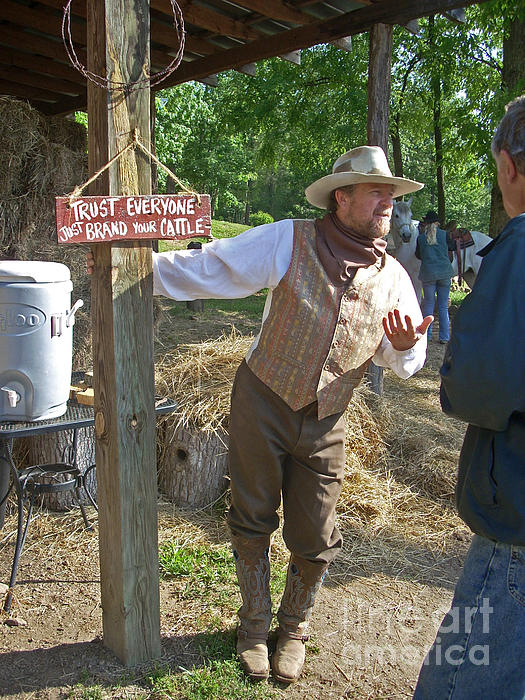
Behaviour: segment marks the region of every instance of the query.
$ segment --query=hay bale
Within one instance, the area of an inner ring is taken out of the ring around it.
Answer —
[[[229,335],[224,334],[220,338],[200,343],[179,346],[176,350],[165,355],[156,363],[156,387],[159,395],[173,397],[177,402],[177,410],[166,420],[175,428],[179,425],[199,430],[205,433],[227,432],[230,406],[230,393],[236,371],[253,340],[253,336],[240,336],[234,328]]]
[[[226,490],[228,430],[231,387],[237,368],[254,338],[239,335],[233,330],[230,335],[224,335],[218,339],[201,343],[181,346],[175,351],[164,356],[156,365],[156,386],[159,394],[172,396],[177,402],[177,411],[164,419],[158,453],[159,489],[176,505],[192,508],[201,508],[217,500]]]
[[[84,126],[62,117],[47,118],[25,102],[8,97],[0,97],[0,152],[4,165],[0,173],[0,256],[5,258],[62,262],[70,268],[75,297],[85,301],[84,314],[89,313],[90,289],[85,270],[85,248],[78,246],[59,246],[56,240],[55,197],[68,193],[87,178],[87,133]],[[91,357],[90,327],[80,313],[74,335],[74,354],[78,352],[82,362]],[[81,367],[80,362],[74,362],[75,367]]]

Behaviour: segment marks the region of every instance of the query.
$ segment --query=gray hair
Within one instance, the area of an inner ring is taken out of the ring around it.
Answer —
[[[509,103],[506,107],[506,112],[498,126],[492,141],[492,152],[497,155],[503,150],[507,151],[511,157],[517,169],[521,174],[525,175],[525,95],[521,95]]]
[[[345,186],[339,187],[330,192],[329,199],[329,203],[327,209],[328,213],[335,213],[338,207],[337,201],[335,195],[336,190],[341,190],[350,195],[354,190],[356,185],[347,185]]]

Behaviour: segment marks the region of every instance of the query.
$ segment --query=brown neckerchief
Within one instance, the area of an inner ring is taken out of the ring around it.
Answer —
[[[387,246],[386,238],[366,238],[359,235],[341,222],[335,214],[328,213],[321,219],[316,219],[314,223],[317,234],[316,239],[317,252],[321,262],[331,281],[336,286],[342,286],[347,284],[351,281],[358,267],[367,267],[374,264],[383,257]]]

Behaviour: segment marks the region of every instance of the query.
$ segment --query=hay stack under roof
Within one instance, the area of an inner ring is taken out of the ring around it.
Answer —
[[[0,256],[4,259],[38,260],[62,262],[71,269],[74,299],[81,297],[85,303],[84,309],[76,315],[74,338],[76,367],[86,366],[90,355],[90,329],[89,316],[90,284],[85,272],[85,248],[81,246],[59,246],[56,241],[55,196],[67,194],[87,178],[87,133],[84,126],[68,119],[57,117],[47,118],[25,102],[8,97],[0,97],[0,153],[3,163],[0,173]]]

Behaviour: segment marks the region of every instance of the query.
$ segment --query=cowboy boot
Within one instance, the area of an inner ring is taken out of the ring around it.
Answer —
[[[232,534],[232,544],[238,580],[243,603],[238,612],[240,622],[237,632],[237,652],[241,663],[247,675],[254,680],[263,680],[269,677],[269,665],[267,643],[268,633],[272,616],[269,582],[270,576],[269,546],[270,542],[269,536],[247,538]]]
[[[312,612],[316,595],[322,584],[328,567],[326,563],[314,563],[292,555],[288,569],[286,583],[277,617],[279,622],[278,639],[275,651],[272,657],[272,670],[274,678],[279,682],[288,684],[296,681],[300,675],[304,664],[305,656],[305,644],[309,637],[306,633],[309,619]]]

